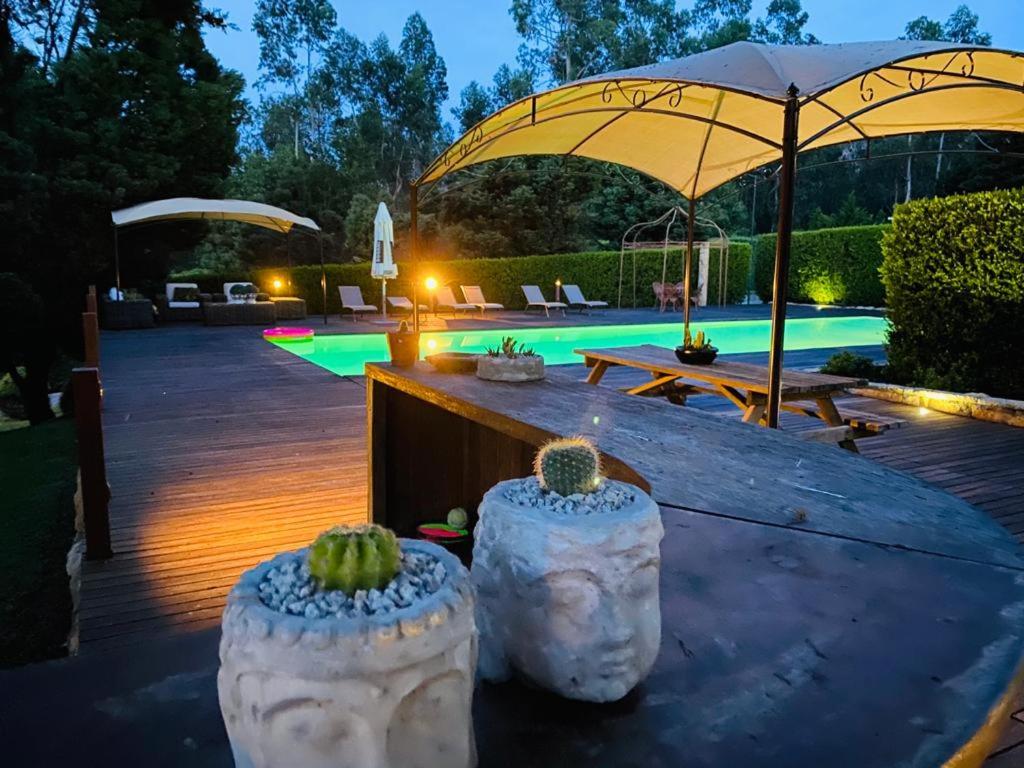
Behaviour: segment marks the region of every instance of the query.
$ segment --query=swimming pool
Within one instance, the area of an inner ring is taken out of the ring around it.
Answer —
[[[604,348],[652,344],[672,348],[680,344],[681,322],[659,324],[526,328],[437,332],[425,333],[420,338],[422,354],[445,351],[484,352],[488,346],[499,346],[503,336],[511,335],[530,346],[550,365],[582,362],[582,358],[572,352],[577,348]],[[363,375],[365,362],[388,360],[386,337],[383,333],[319,335],[309,342],[272,343],[338,375]],[[786,322],[785,349],[791,350],[883,344],[886,321],[882,317],[854,316],[792,319]],[[767,351],[769,347],[770,320],[696,322],[691,328],[704,331],[723,354]]]

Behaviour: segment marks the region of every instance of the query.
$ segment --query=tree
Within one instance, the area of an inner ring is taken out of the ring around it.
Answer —
[[[460,94],[460,103],[452,109],[452,113],[456,120],[462,132],[467,132],[477,123],[484,119],[492,110],[492,103],[490,95],[484,87],[474,80],[465,87]]]
[[[754,39],[771,44],[785,44],[794,45],[815,44],[820,42],[814,35],[802,32],[809,19],[809,14],[802,9],[800,0],[771,0],[766,10],[766,16],[754,24],[753,33]]]
[[[902,39],[917,40],[929,40],[955,42],[988,46],[991,45],[991,35],[978,29],[979,17],[965,5],[959,5],[944,23],[922,16],[910,21],[906,26]]]

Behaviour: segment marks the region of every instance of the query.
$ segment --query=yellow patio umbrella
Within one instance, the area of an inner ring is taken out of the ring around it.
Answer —
[[[848,142],[911,133],[964,130],[1024,131],[1024,53],[944,42],[887,41],[809,46],[779,46],[742,42],[672,61],[595,76],[541,92],[504,107],[477,124],[441,154],[412,186],[412,249],[417,251],[416,212],[417,189],[463,168],[494,159],[523,155],[574,155],[624,165],[664,182],[689,200],[691,222],[696,199],[727,182],[768,163],[781,162],[778,234],[775,268],[767,423],[778,426],[796,155],[800,151]],[[684,324],[689,324],[690,268],[693,236],[691,224],[684,274]]]

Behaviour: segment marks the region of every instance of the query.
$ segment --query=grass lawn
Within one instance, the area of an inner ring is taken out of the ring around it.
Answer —
[[[61,419],[33,427],[0,432],[0,558],[0,668],[63,655],[70,619],[71,604],[65,567],[65,558],[73,538],[75,474],[74,421]]]

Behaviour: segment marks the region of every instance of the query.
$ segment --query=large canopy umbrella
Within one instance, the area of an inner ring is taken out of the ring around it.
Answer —
[[[413,185],[413,251],[417,248],[415,204],[417,186],[438,181],[456,170],[489,160],[519,155],[574,155],[625,165],[663,182],[688,198],[691,224],[684,277],[685,321],[688,325],[694,204],[702,195],[743,174],[770,163],[781,162],[778,234],[775,268],[767,423],[778,426],[796,155],[800,151],[853,141],[920,132],[964,130],[1024,131],[1024,53],[943,42],[891,41],[811,46],[779,46],[742,42],[680,59],[588,78],[530,96],[507,106],[481,121],[438,157]]]
[[[243,222],[273,230],[288,235],[296,226],[315,233],[318,239],[321,269],[321,281],[324,322],[327,323],[326,302],[326,275],[321,228],[311,219],[299,216],[284,209],[257,202],[230,199],[216,200],[197,198],[171,198],[142,204],[112,212],[111,216],[115,232],[115,284],[119,297],[121,292],[118,238],[120,227],[162,221],[185,220],[211,220]]]

